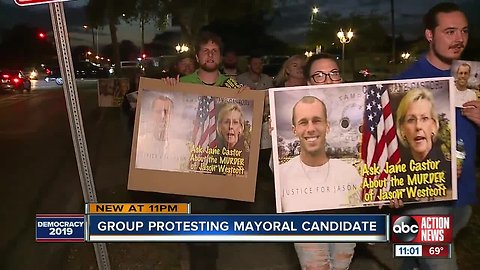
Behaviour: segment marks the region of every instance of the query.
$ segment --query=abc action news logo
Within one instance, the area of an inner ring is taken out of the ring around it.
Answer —
[[[392,221],[392,237],[391,239],[393,243],[451,243],[452,237],[452,216],[428,215],[430,216],[393,216]]]

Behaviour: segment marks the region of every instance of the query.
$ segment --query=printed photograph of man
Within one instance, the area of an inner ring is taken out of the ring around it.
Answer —
[[[171,135],[172,116],[174,113],[174,102],[171,98],[160,93],[156,93],[156,95],[144,95],[144,100],[142,100],[142,104],[137,142],[136,168],[157,170],[178,171],[183,172],[188,170],[189,149],[187,140],[183,140]]]
[[[477,100],[477,93],[475,89],[470,89],[470,87],[476,87],[468,84],[473,79],[471,75],[472,73],[472,67],[471,63],[464,61],[459,61],[459,66],[451,70],[455,79],[456,92],[455,101],[455,106],[462,108],[464,103],[471,101]]]
[[[361,176],[354,166],[339,159],[333,159],[328,156],[326,150],[327,144],[326,137],[330,130],[330,125],[328,121],[326,105],[321,100],[313,96],[304,96],[294,106],[292,110],[292,130],[300,145],[299,155],[280,165],[279,170],[279,183],[276,187],[277,199],[281,199],[281,212],[291,212],[308,211],[359,206],[361,202],[360,194],[361,188]]]

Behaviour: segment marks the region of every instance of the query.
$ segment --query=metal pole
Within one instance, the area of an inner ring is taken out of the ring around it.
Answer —
[[[82,190],[85,203],[97,202],[95,187],[92,173],[86,141],[76,83],[68,36],[68,33],[64,10],[62,1],[61,2],[49,3],[49,7],[52,23],[61,73],[64,82],[63,87],[70,126],[73,143]],[[110,265],[108,257],[107,248],[105,243],[93,243],[97,261],[98,268],[101,270],[110,270]]]
[[[391,23],[392,41],[392,56],[394,71],[396,74],[396,44],[395,23],[394,4],[394,0],[392,0],[390,1],[391,7]]]
[[[95,33],[96,31],[96,55],[99,55],[100,54],[99,49],[99,45],[98,32],[99,30],[97,26]]]
[[[95,40],[94,29],[95,28],[91,27],[92,39],[92,50],[95,50]],[[96,52],[95,53],[96,55]]]
[[[142,14],[141,23],[141,53],[142,55],[145,51],[145,47],[144,49],[145,44],[144,39],[144,21],[143,16]]]

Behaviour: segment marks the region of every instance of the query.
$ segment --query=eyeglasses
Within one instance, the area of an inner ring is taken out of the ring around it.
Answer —
[[[423,116],[419,118],[414,117],[410,117],[405,120],[406,123],[410,125],[413,125],[418,123],[419,121],[422,125],[423,124],[428,122],[433,119],[432,118],[427,116]]]
[[[339,71],[335,69],[327,73],[320,71],[315,72],[311,77],[315,83],[324,83],[326,80],[328,75],[331,81],[339,81],[341,80],[341,76]]]

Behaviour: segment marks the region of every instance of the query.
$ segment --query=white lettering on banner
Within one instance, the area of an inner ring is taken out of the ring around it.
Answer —
[[[334,221],[330,221],[322,222],[324,221],[316,222],[317,221],[312,222],[306,221],[302,223],[302,229],[305,231],[328,231],[351,232],[374,232],[377,230],[376,226],[377,226],[375,221],[366,221],[359,222],[339,221],[341,222]]]
[[[277,221],[251,221],[243,222],[245,221],[238,222],[234,221],[234,231],[242,231],[259,232],[266,231],[268,232],[273,231],[277,232],[288,231],[297,231],[294,222],[290,222],[284,221],[285,222]]]
[[[45,221],[41,222],[37,222],[37,226],[40,227],[81,227],[85,224],[84,223],[83,221],[72,222],[60,221],[54,221],[50,222]]]

